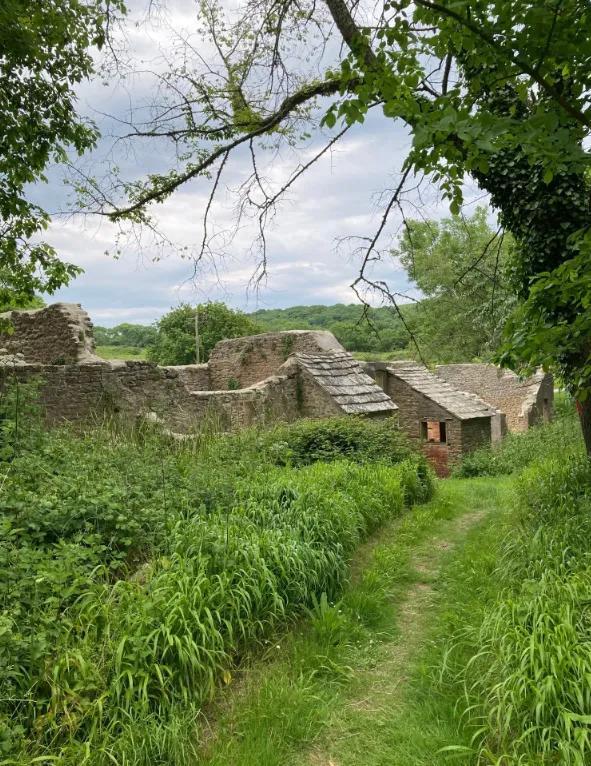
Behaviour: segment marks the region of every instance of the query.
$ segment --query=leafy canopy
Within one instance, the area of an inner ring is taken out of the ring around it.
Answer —
[[[399,257],[410,278],[426,297],[417,304],[409,320],[423,356],[430,360],[444,362],[468,361],[477,358],[487,358],[498,349],[503,327],[509,313],[515,303],[515,294],[508,283],[507,270],[513,244],[511,236],[502,236],[491,228],[487,219],[487,208],[479,207],[470,218],[456,216],[438,221],[409,220],[393,255]]]
[[[198,321],[200,345],[200,361],[207,361],[213,348],[220,340],[260,333],[260,328],[243,312],[231,309],[221,302],[210,302],[193,307],[187,304],[183,304],[167,313],[156,325],[156,338],[148,348],[148,358],[162,365],[194,364],[196,357],[196,334],[195,319],[198,314]]]
[[[124,8],[120,0],[35,0],[4,0],[0,5],[0,304],[27,305],[36,292],[52,293],[81,271],[78,267],[62,261],[51,246],[38,240],[50,221],[48,213],[29,200],[28,185],[47,180],[44,174],[48,164],[67,160],[69,150],[80,154],[94,145],[97,135],[96,128],[79,117],[76,111],[75,86],[94,72],[90,48],[104,45],[107,15]]]

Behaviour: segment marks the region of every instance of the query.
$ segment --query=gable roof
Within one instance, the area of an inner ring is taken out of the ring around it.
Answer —
[[[332,350],[320,353],[297,353],[293,355],[301,367],[313,377],[315,381],[346,414],[368,414],[380,412],[392,412],[398,409],[387,394],[363,370],[360,364],[346,351]]]
[[[430,372],[427,368],[412,361],[388,362],[387,368],[388,372],[408,384],[411,388],[427,397],[461,421],[475,418],[490,417],[496,415],[499,411],[474,394],[458,390],[442,379]]]

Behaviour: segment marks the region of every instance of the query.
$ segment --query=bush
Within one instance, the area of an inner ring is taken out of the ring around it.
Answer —
[[[549,423],[536,426],[522,433],[508,434],[500,444],[479,449],[465,456],[455,474],[460,477],[493,476],[519,472],[529,465],[544,458],[556,455],[569,455],[580,453],[584,450],[582,437],[574,406],[572,402],[565,404],[561,402],[556,409],[555,419]]]
[[[473,659],[466,676],[471,715],[480,731],[480,754],[488,761],[502,753],[503,764],[568,764],[579,766],[591,762],[591,622],[589,618],[589,595],[591,591],[591,465],[585,455],[543,461],[531,466],[518,481],[518,526],[504,546],[504,556],[496,575],[505,586],[495,606],[490,610],[472,642],[481,649]]]
[[[325,595],[334,599],[347,580],[349,559],[356,546],[378,525],[402,512],[404,506],[429,497],[434,485],[424,462],[393,436],[386,463],[369,462],[389,445],[384,424],[354,423],[349,430],[341,423],[313,423],[313,432],[329,434],[333,446],[321,455],[339,460],[310,462],[301,445],[302,424],[282,427],[280,437],[300,446],[298,465],[275,465],[276,436],[254,431],[178,444],[147,427],[126,433],[107,426],[84,433],[62,430],[43,435],[42,442],[10,454],[0,465],[0,599],[3,609],[0,626],[0,753],[18,764],[48,757],[64,764],[134,762],[135,731],[169,759],[155,762],[177,764],[178,751],[166,733],[169,721],[196,717],[199,705],[228,679],[237,660],[287,620],[303,614]]]
[[[383,462],[389,464],[396,464],[416,454],[405,435],[399,429],[395,420],[388,418],[376,420],[358,417],[338,417],[322,420],[301,420],[289,425],[279,426],[264,436],[265,449],[276,464],[300,466],[309,465],[317,461],[329,461],[344,458],[363,463]]]

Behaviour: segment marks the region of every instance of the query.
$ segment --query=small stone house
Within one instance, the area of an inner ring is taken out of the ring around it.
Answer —
[[[483,445],[490,444],[494,437],[499,438],[503,430],[501,413],[475,395],[457,390],[422,366],[412,361],[399,361],[386,363],[372,362],[365,365],[366,370],[398,406],[399,427],[413,440],[419,443],[439,476],[447,476],[453,463],[458,462],[463,455]]]

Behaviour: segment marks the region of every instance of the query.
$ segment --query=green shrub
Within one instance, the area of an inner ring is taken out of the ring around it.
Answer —
[[[358,462],[382,462],[390,464],[398,463],[415,454],[404,434],[400,431],[395,420],[388,418],[376,420],[359,417],[338,417],[322,420],[301,420],[285,426],[280,426],[269,432],[263,440],[270,457],[278,464],[290,464],[296,466],[308,465],[318,461],[330,461],[340,458],[345,458]]]
[[[497,445],[479,449],[465,456],[455,474],[460,477],[493,476],[519,472],[532,463],[554,455],[570,455],[582,452],[584,448],[580,427],[572,401],[570,404],[561,404],[557,409],[555,419],[549,423],[536,426],[522,433],[510,433]]]
[[[591,761],[591,623],[589,617],[589,596],[591,589],[591,465],[585,455],[543,461],[531,466],[518,481],[518,524],[504,547],[504,556],[495,575],[504,586],[496,605],[489,611],[471,643],[480,648],[466,674],[470,713],[479,732],[480,755],[487,762],[584,765]]]
[[[273,447],[276,437],[253,430],[229,436],[204,435],[181,445],[146,426],[129,432],[108,425],[83,433],[64,430],[46,433],[36,449],[14,451],[0,467],[0,605],[0,755],[22,764],[46,757],[67,764],[135,763],[134,737],[145,737],[156,762],[176,764],[179,756],[174,738],[179,715],[185,722],[231,673],[234,663],[287,620],[308,612],[322,597],[335,598],[347,580],[349,559],[356,546],[376,527],[432,493],[432,477],[423,460],[394,438],[387,460],[395,465],[371,461],[371,455],[384,459],[386,426],[354,422],[349,433],[341,423],[324,426],[327,434],[348,434],[322,454],[337,461],[277,466]],[[281,428],[282,438],[297,440],[304,427],[297,424]],[[349,454],[356,462],[344,459],[346,444],[353,445]],[[319,434],[323,423],[313,424]]]

